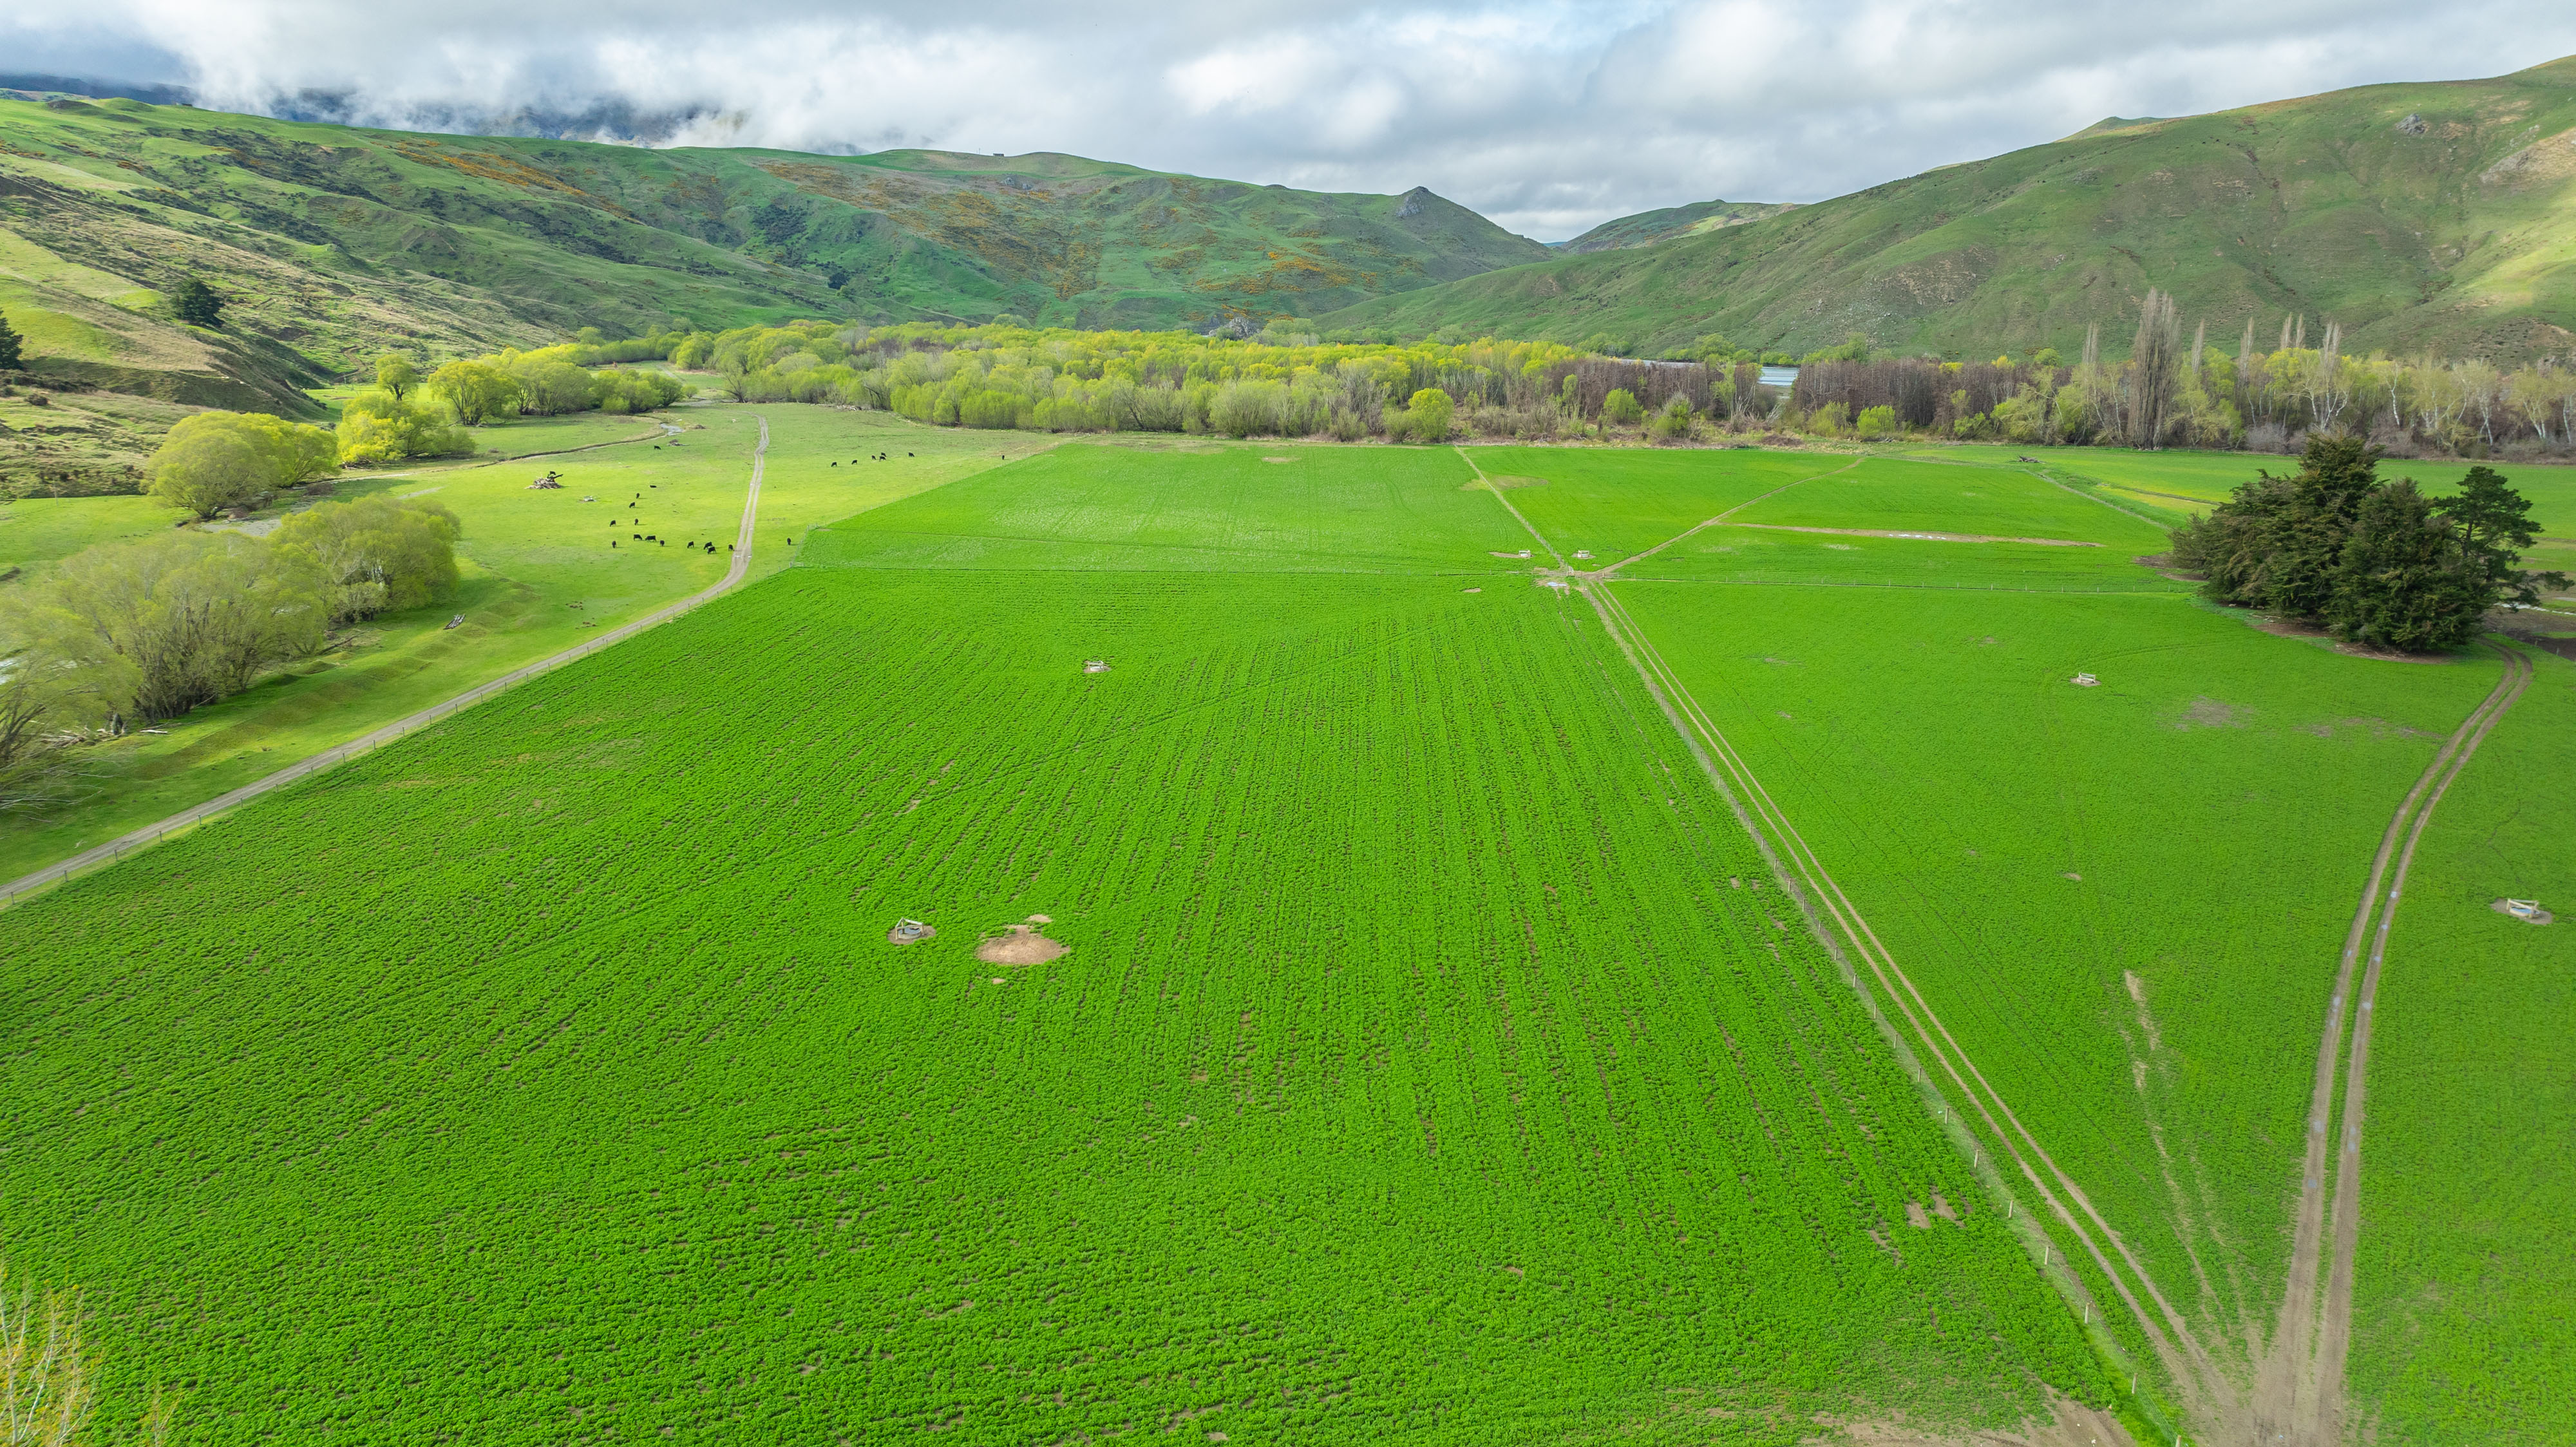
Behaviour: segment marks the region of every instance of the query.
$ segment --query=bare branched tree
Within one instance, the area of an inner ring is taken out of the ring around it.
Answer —
[[[2318,432],[2330,432],[2350,401],[2350,387],[2340,355],[2340,325],[2330,322],[2326,324],[2309,391],[2312,418]]]
[[[39,1294],[29,1285],[10,1291],[4,1274],[0,1274],[0,1407],[6,1447],[72,1447],[89,1418],[92,1404],[91,1362],[82,1341],[78,1292],[59,1290]]]
[[[2132,352],[2127,413],[2130,445],[2148,449],[2161,448],[2179,386],[2183,357],[2178,313],[2170,296],[2150,287],[2145,299]]]

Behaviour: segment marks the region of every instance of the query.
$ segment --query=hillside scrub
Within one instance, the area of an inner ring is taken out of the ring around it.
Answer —
[[[219,412],[192,415],[177,422],[148,464],[150,495],[199,519],[210,518],[231,507],[253,505],[284,488],[322,477],[337,468],[345,442],[336,449],[332,434],[318,427],[287,422],[267,414]]]
[[[2487,611],[2503,603],[2534,604],[2542,588],[2566,589],[2564,574],[2523,571],[2520,554],[2537,540],[2527,502],[2489,467],[2472,468],[2457,494],[2436,500],[2423,495],[2410,477],[2385,482],[2375,475],[2382,452],[2353,437],[2311,440],[2298,472],[2283,478],[2266,472],[2237,489],[2231,500],[2173,532],[2173,558],[2178,565],[2207,574],[2203,595],[2230,606],[2253,607],[2324,624],[2346,640],[2379,647],[2416,650],[2456,646],[2475,636]]]

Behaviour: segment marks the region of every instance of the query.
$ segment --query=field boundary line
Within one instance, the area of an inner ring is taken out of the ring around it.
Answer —
[[[2352,1268],[2357,1244],[2360,1128],[2371,1022],[2378,977],[2404,878],[2434,808],[2500,717],[2520,696],[2534,670],[2520,651],[2490,642],[2506,664],[2498,683],[2452,734],[2398,806],[2381,840],[2342,952],[2318,1049],[2291,1260],[2274,1331],[2257,1368],[2257,1406],[2267,1417],[2277,1411],[2286,1421],[2258,1419],[2256,1426],[2306,1444],[2341,1429],[2344,1360],[2348,1349]],[[2342,1147],[2333,1153],[2331,1208],[2327,1191],[2330,1128],[2337,1116],[2333,1087],[2340,1073],[2344,1081]],[[2327,1229],[2333,1231],[2334,1255],[2330,1264],[2323,1259]],[[2366,938],[2373,942],[2366,966],[2360,954]],[[2356,968],[2362,969],[2360,994],[2352,993]]]
[[[0,886],[0,910],[11,906],[32,893],[114,863],[132,853],[282,787],[373,750],[523,682],[589,656],[714,599],[739,584],[749,569],[769,430],[766,415],[754,414],[760,425],[748,490],[730,568],[714,585],[562,651],[520,667],[340,745],[322,751],[212,799]]]
[[[1722,522],[1736,513],[1803,484],[1850,471],[1871,459],[1865,450],[1841,467],[1797,479],[1737,504],[1718,514],[1651,548],[1597,570],[1593,576],[1607,580],[1623,568],[1642,560]]]
[[[2201,1375],[2187,1370],[2186,1361],[2206,1372],[2211,1366],[2208,1355],[2116,1231],[2105,1222],[2087,1196],[2038,1141],[1958,1043],[1755,774],[1614,596],[1596,603],[1651,662],[1690,720],[1684,727],[1707,739],[1771,830],[1777,833],[1795,865],[1835,924],[1853,944],[1916,1037],[1920,1049],[1940,1065],[2050,1209],[2083,1246],[2178,1379]],[[2136,1297],[2109,1255],[2117,1254],[2164,1318],[2171,1336]],[[2059,1197],[2060,1190],[2094,1226],[2091,1231]],[[2059,1184],[2055,1191],[2030,1162],[2034,1157]],[[1810,924],[1823,935],[1823,922],[1810,913]],[[2108,1255],[2095,1237],[2096,1231],[2111,1244]]]
[[[1815,907],[1819,902],[1863,959],[1927,1052],[1940,1064],[2044,1203],[2090,1255],[2176,1383],[2207,1397],[2222,1417],[2232,1416],[2236,1394],[2119,1236],[2017,1118],[1942,1024],[1751,770],[1609,590],[1605,571],[1573,580],[1611,637],[1773,871],[1775,880],[1796,902],[1813,935],[1832,959],[1921,1085],[1930,1086],[1920,1063],[1905,1060],[1915,1049],[1888,1021]],[[2170,1340],[2093,1237],[2014,1143],[2015,1130],[2111,1244],[2173,1328]],[[2070,1264],[2062,1279],[2063,1290],[2097,1310],[2099,1304]],[[1490,489],[1552,557],[1556,549],[1498,489]],[[1788,847],[1797,877],[1781,863],[1780,846]],[[2008,1132],[1994,1116],[1998,1110],[2015,1128]],[[1723,772],[1711,756],[1712,749],[1726,761]]]

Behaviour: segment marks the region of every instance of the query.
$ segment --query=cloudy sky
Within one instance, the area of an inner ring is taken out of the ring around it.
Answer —
[[[87,0],[15,6],[0,15],[0,69],[189,84],[207,105],[266,112],[313,107],[313,92],[372,124],[437,128],[514,113],[693,115],[678,140],[843,151],[922,145],[980,152],[1058,150],[1207,175],[1319,189],[1396,192],[1420,183],[1540,239],[1563,239],[1604,218],[1695,199],[1807,200],[2064,135],[2106,115],[2177,115],[2373,82],[2486,77],[2576,52],[2576,5],[2564,0],[2115,0],[1842,0],[1675,0],[1572,4],[1415,0],[992,0],[934,5],[765,0],[458,0],[391,7],[345,0]]]

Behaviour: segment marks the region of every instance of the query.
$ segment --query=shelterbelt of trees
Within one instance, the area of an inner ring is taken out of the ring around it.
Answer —
[[[233,531],[177,531],[139,540],[100,544],[66,558],[34,582],[0,595],[0,809],[30,808],[59,800],[77,779],[76,751],[83,746],[230,696],[279,667],[329,647],[333,628],[383,613],[425,605],[456,585],[459,520],[433,500],[376,498],[323,503],[288,517],[264,539]]]
[[[1864,341],[1806,361],[1778,419],[1783,430],[1867,438],[1906,433],[2038,445],[2108,444],[2296,451],[2302,436],[2366,435],[2393,456],[2452,453],[2461,456],[2562,453],[2576,449],[2576,359],[2545,357],[2512,369],[2478,358],[2346,356],[2339,327],[2326,322],[2310,347],[2306,318],[2285,316],[2269,349],[2259,345],[2257,320],[2247,319],[2231,354],[2198,322],[2188,335],[2171,298],[2149,291],[2126,360],[2104,361],[2098,326],[2071,367],[2052,350],[1964,365],[1872,354]]]
[[[2563,592],[2571,581],[2563,573],[2524,571],[2519,562],[2538,537],[2527,501],[2489,467],[2472,466],[2455,494],[2436,499],[2421,494],[2412,478],[2382,479],[2376,474],[2382,451],[2349,435],[2311,439],[2297,472],[2284,477],[2264,473],[2236,490],[2229,501],[2173,532],[2172,561],[2205,577],[2203,595],[2229,605],[2258,608],[2324,625],[2342,638],[2378,647],[2411,651],[2456,646],[2475,637],[2487,612],[2501,604],[2535,605],[2544,589]]]
[[[2477,359],[2346,357],[2331,323],[2311,347],[2305,318],[2281,318],[2278,342],[2264,350],[2249,319],[2233,352],[2210,342],[2205,322],[2187,336],[2171,298],[2150,291],[2127,359],[2105,361],[2098,327],[2072,364],[2051,349],[1971,363],[1884,353],[1862,337],[1803,356],[1792,387],[1763,385],[1761,368],[1794,360],[1704,335],[1668,358],[1628,359],[1557,343],[1446,339],[1406,343],[1320,339],[1293,317],[1244,334],[1045,331],[1018,326],[867,326],[815,321],[607,344],[641,353],[669,342],[668,358],[683,370],[715,372],[722,393],[739,401],[804,401],[883,409],[937,425],[1058,431],[1153,431],[1424,440],[1440,435],[1528,439],[1594,435],[1677,442],[1753,432],[1873,439],[1907,436],[2044,445],[2187,446],[2297,452],[2308,435],[2366,434],[2391,455],[2559,452],[2576,448],[2576,365],[2548,358],[2511,370]],[[1434,434],[1412,400],[1427,390],[1448,399],[1448,429]]]
[[[585,328],[575,342],[523,352],[515,349],[449,361],[424,374],[413,358],[396,352],[376,360],[373,385],[346,403],[337,431],[340,462],[360,464],[459,454],[472,449],[464,427],[491,425],[525,415],[559,415],[592,410],[621,413],[656,411],[690,395],[690,385],[660,369],[616,369],[603,364],[668,357],[685,338],[681,333],[606,343],[593,328]]]

